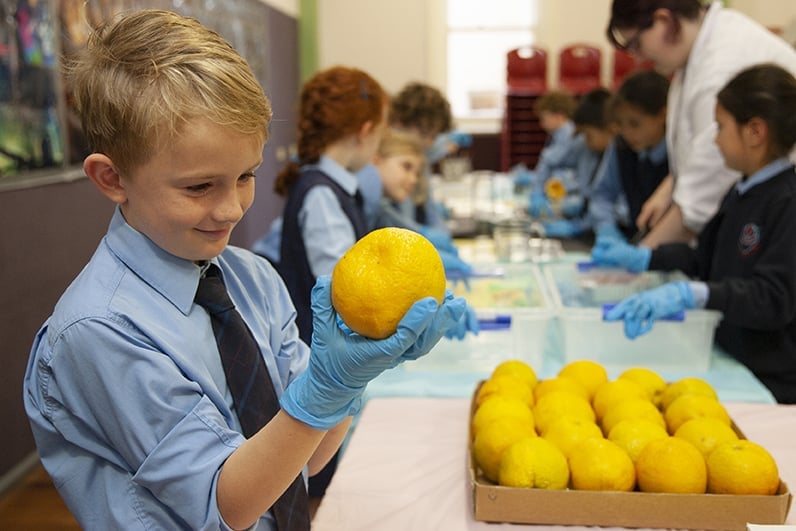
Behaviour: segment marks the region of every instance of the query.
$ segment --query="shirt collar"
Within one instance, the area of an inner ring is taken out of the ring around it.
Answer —
[[[175,256],[165,251],[143,234],[139,232],[127,223],[118,205],[115,211],[105,240],[110,250],[136,275],[167,299],[184,314],[190,312],[200,277],[200,267],[192,262]],[[215,258],[211,261],[216,262]]]
[[[353,196],[356,192],[358,187],[357,177],[332,159],[326,156],[321,156],[319,160],[316,164],[306,166],[301,169],[316,168],[324,173],[344,189],[348,193]]]
[[[643,150],[638,154],[639,159],[642,160],[646,159],[655,164],[662,163],[667,156],[666,138],[662,138],[656,145],[651,148]]]
[[[783,171],[793,164],[787,157],[782,157],[768,164],[747,178],[740,181],[735,185],[736,189],[741,196],[755,186],[765,182]]]
[[[569,121],[560,127],[553,132],[551,136],[553,137],[554,141],[560,141],[571,137],[574,135],[575,127],[573,122]]]

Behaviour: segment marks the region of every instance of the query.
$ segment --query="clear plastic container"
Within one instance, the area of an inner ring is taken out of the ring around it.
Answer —
[[[522,359],[538,370],[542,365],[548,331],[553,315],[551,306],[541,273],[535,264],[480,265],[474,264],[473,268],[474,276],[468,280],[470,287],[469,292],[462,281],[449,281],[449,285],[457,294],[465,297],[476,312],[481,330],[477,336],[469,334],[462,340],[443,338],[429,354],[411,363],[403,364],[406,371],[435,371],[481,373],[489,373],[499,362],[511,359]]]
[[[586,358],[598,361],[610,370],[619,370],[633,366],[642,366],[659,371],[672,371],[703,372],[709,369],[715,329],[721,318],[721,313],[713,310],[689,310],[682,321],[657,320],[650,332],[633,340],[625,336],[622,322],[608,322],[603,320],[603,304],[617,302],[623,298],[670,281],[686,278],[680,273],[670,274],[655,272],[628,274],[614,269],[579,271],[577,264],[552,264],[545,267],[544,274],[556,316],[556,327],[565,362]],[[592,282],[596,277],[601,281],[597,285]]]

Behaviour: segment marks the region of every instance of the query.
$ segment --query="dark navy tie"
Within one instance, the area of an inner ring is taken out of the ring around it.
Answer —
[[[206,309],[209,314],[227,381],[244,435],[248,438],[258,432],[279,410],[279,402],[262,355],[248,327],[236,309],[228,294],[217,266],[211,264],[199,284],[195,299],[196,303]],[[300,473],[281,497],[273,505],[272,509],[279,531],[309,531],[309,518],[308,497],[302,476]]]

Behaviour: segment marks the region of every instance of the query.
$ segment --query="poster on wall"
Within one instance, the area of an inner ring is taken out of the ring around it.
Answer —
[[[267,11],[260,0],[0,0],[0,178],[24,175],[34,171],[80,164],[88,151],[68,84],[61,71],[61,64],[85,45],[92,31],[102,23],[126,12],[147,8],[165,9],[194,17],[223,36],[247,59],[259,81],[265,83],[267,57],[261,45],[267,25]]]

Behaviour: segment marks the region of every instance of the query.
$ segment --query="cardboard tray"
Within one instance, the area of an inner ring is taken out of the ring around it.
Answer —
[[[764,524],[784,524],[793,499],[786,484],[781,482],[776,495],[663,494],[659,493],[528,489],[498,486],[482,476],[472,456],[472,434],[468,432],[469,479],[473,497],[474,518],[479,521],[536,524],[661,528],[747,531],[747,523]],[[475,407],[476,388],[471,406],[471,418]]]

